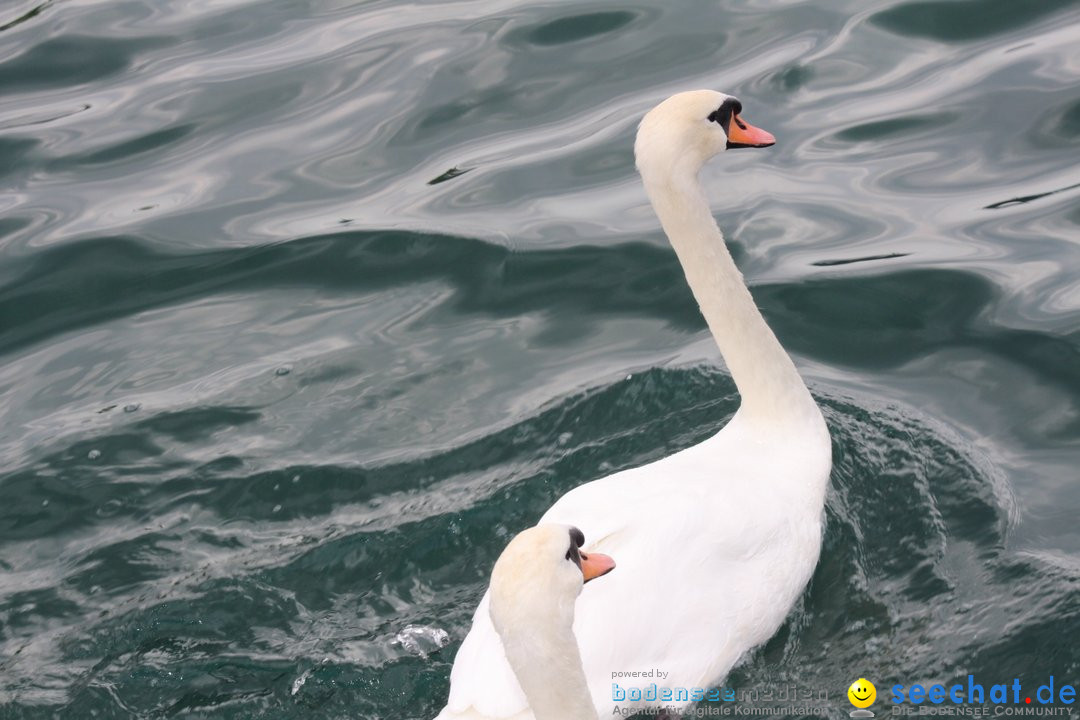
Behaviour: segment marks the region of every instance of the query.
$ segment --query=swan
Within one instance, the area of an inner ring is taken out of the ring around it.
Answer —
[[[646,191],[739,392],[740,408],[719,432],[699,444],[649,464],[593,480],[566,493],[539,520],[587,528],[592,541],[583,549],[619,557],[620,572],[583,595],[578,602],[574,628],[593,705],[601,717],[652,707],[681,708],[700,698],[692,689],[716,687],[744,654],[773,636],[813,574],[821,547],[825,494],[831,467],[831,441],[824,419],[791,360],[762,317],[723,240],[697,176],[707,160],[728,148],[772,146],[774,136],[745,122],[738,99],[712,90],[677,93],[646,113],[634,141],[636,164]],[[436,720],[535,718],[489,617],[490,590],[482,599],[452,667],[449,699]],[[635,679],[615,674],[645,672],[654,676]],[[659,690],[654,700],[643,691],[654,682]]]
[[[597,720],[573,630],[575,603],[585,583],[611,571],[616,565],[611,558],[601,554],[579,552],[585,538],[580,530],[573,526],[541,524],[523,531],[513,538],[495,563],[490,582],[490,619],[506,651],[506,657],[520,683],[534,718],[538,720]]]

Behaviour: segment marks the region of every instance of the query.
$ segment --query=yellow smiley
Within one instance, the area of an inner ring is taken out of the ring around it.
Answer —
[[[848,688],[848,697],[851,703],[857,708],[866,708],[872,704],[876,698],[876,688],[872,683],[864,678],[859,678]]]

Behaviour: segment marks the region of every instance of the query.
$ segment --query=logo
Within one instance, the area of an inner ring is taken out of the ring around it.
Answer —
[[[897,684],[891,687],[892,715],[987,715],[991,713],[996,716],[1005,715],[1070,715],[1073,709],[1056,705],[1070,706],[1076,702],[1078,687],[1065,683],[1051,675],[1047,682],[1032,692],[1031,687],[1023,688],[1019,678],[1013,678],[1011,683],[1000,683],[987,686],[977,682],[974,675],[968,675],[966,684],[961,682],[947,686],[940,682],[927,687],[921,684]]]
[[[849,713],[850,717],[857,718],[870,718],[874,717],[874,713],[866,709],[876,700],[876,688],[871,682],[864,678],[860,678],[852,683],[848,690],[847,694],[850,702],[857,709]]]

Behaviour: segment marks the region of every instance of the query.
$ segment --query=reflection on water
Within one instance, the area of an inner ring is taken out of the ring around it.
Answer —
[[[1076,146],[1080,133],[1075,3],[978,0],[716,5],[354,2],[10,1],[0,12],[0,341],[0,713],[14,717],[432,717],[446,697],[449,668],[498,551],[567,489],[611,471],[648,462],[708,437],[734,412],[738,401],[633,170],[632,137],[641,113],[673,91],[706,86],[740,95],[750,119],[778,135],[775,148],[721,157],[703,173],[718,218],[766,316],[823,403],[836,447],[824,555],[810,588],[782,631],[729,677],[731,687],[809,686],[840,696],[853,678],[1072,677],[1080,670],[1080,549],[1075,532],[1080,451]]]

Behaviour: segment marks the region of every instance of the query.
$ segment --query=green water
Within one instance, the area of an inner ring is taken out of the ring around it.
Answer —
[[[430,718],[443,706],[452,661],[500,548],[569,488],[615,470],[649,462],[708,437],[736,410],[738,400],[633,169],[632,136],[642,113],[672,92],[704,86],[740,96],[748,120],[778,136],[775,148],[723,155],[703,173],[715,213],[760,306],[823,406],[835,446],[823,555],[810,587],[779,633],[725,681],[740,690],[796,686],[827,693],[826,714],[846,718],[845,688],[862,675],[878,684],[880,718],[891,685],[958,681],[1080,683],[1080,3],[1060,0],[965,0],[690,3],[360,2],[344,0],[5,0],[0,9],[0,718]],[[394,640],[410,624],[447,632],[449,645],[424,657]],[[702,592],[710,578],[669,578],[667,592]]]

